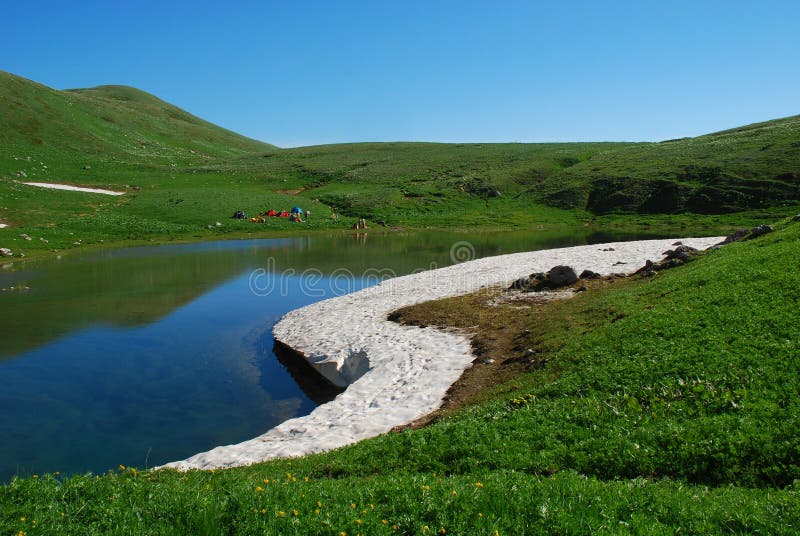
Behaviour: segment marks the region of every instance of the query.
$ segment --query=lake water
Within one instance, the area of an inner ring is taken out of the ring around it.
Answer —
[[[383,235],[373,232],[366,234],[233,241],[114,250],[22,265],[15,263],[0,270],[0,480],[46,472],[102,472],[119,466],[152,467],[222,445],[249,439],[288,419],[306,414],[335,394],[327,386],[284,365],[273,350],[272,325],[288,311],[331,296],[353,291],[393,274],[400,275],[477,257],[635,237],[541,232],[478,234],[420,233]]]

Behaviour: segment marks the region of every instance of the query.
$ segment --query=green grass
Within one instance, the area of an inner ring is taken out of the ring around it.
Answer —
[[[624,280],[547,306],[546,315],[509,309],[500,313],[521,315],[530,330],[518,333],[520,348],[535,347],[546,359],[541,366],[486,394],[484,400],[426,428],[383,436],[329,453],[214,472],[133,471],[129,469],[101,476],[20,478],[0,488],[0,524],[10,533],[108,533],[433,534],[445,529],[449,534],[644,533],[796,533],[800,524],[800,427],[798,345],[800,338],[800,223],[782,223],[770,235],[710,252],[694,262],[647,279]]]
[[[251,140],[211,124],[138,89],[120,86],[60,91],[0,71],[0,104],[4,127],[0,132],[0,221],[12,226],[0,232],[0,245],[35,257],[89,246],[286,234],[301,231],[348,229],[360,216],[391,227],[424,228],[514,228],[608,226],[634,229],[689,230],[691,234],[718,232],[784,217],[800,210],[800,165],[796,156],[800,141],[800,119],[792,117],[707,136],[660,143],[451,144],[424,143],[359,143],[285,149]],[[308,226],[275,221],[266,227],[228,219],[236,209],[252,214],[272,208],[289,208],[296,204],[311,209],[314,217]],[[123,198],[68,192],[52,192],[19,184],[21,180],[57,182],[125,190]],[[19,233],[36,238],[22,244]],[[330,218],[334,208],[340,219]]]

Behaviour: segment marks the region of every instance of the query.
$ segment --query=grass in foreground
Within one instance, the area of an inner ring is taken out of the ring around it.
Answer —
[[[536,348],[541,358],[536,368],[483,394],[481,400],[428,427],[389,434],[329,453],[214,472],[146,472],[127,469],[107,475],[16,479],[0,489],[0,524],[8,533],[156,533],[374,534],[701,533],[748,533],[793,534],[800,530],[800,430],[798,342],[800,338],[800,223],[791,223],[764,237],[711,252],[693,263],[644,280],[627,280],[527,311],[500,307],[483,319],[485,327],[505,317],[516,333],[505,333],[518,349]],[[474,296],[421,306],[444,323],[467,321]]]

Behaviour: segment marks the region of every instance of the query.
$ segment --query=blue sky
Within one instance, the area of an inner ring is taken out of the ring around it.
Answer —
[[[498,142],[656,140],[690,136],[800,112],[800,1],[513,1],[362,1],[231,2],[229,7],[218,1],[9,1],[2,8],[4,28],[0,35],[0,68],[59,89],[110,84],[131,85],[150,92],[205,119],[248,136],[282,146],[358,141],[408,140]]]

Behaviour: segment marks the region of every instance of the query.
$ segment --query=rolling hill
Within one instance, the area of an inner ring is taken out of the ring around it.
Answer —
[[[224,130],[138,89],[119,85],[61,91],[0,71],[0,221],[19,232],[0,234],[0,247],[18,246],[7,239],[23,233],[44,240],[23,244],[29,252],[77,247],[92,243],[122,243],[283,233],[304,229],[346,229],[360,216],[385,226],[479,228],[657,223],[705,232],[713,228],[747,225],[789,214],[800,206],[800,115],[697,137],[653,143],[553,143],[521,144],[357,143],[282,149]],[[247,221],[222,220],[238,209],[251,214],[270,208],[287,208],[295,205],[310,208],[317,217],[302,227],[275,221],[257,227]],[[122,189],[127,194],[113,200],[97,195],[47,191],[23,185],[28,180]]]

